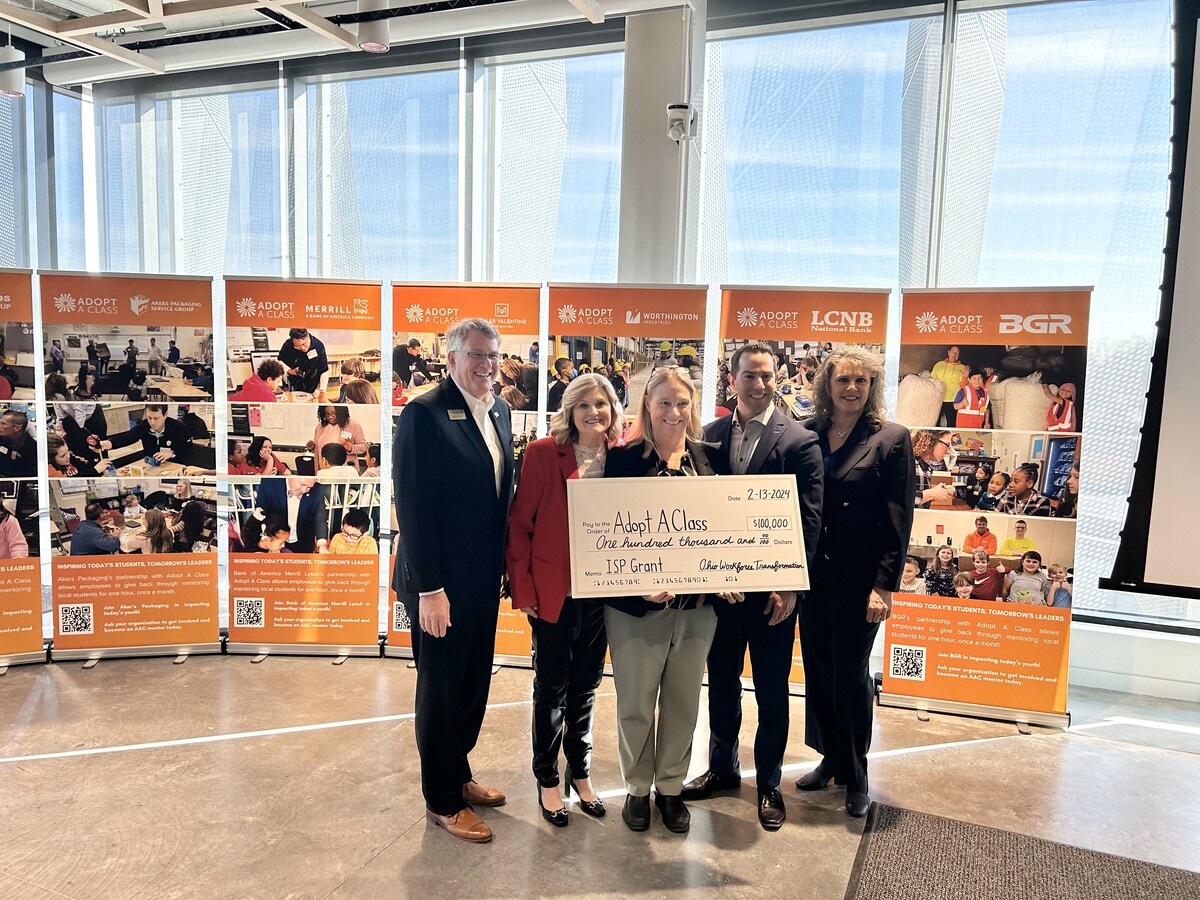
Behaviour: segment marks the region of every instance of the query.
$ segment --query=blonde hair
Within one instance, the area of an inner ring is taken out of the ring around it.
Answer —
[[[669,380],[673,380],[686,387],[690,401],[689,410],[689,419],[686,431],[686,437],[694,441],[703,441],[703,430],[700,422],[698,405],[695,401],[696,389],[687,370],[677,367],[657,368],[648,380],[644,390],[640,411],[627,432],[627,444],[632,444],[640,440],[644,445],[642,453],[648,459],[654,447],[652,436],[652,418],[648,405],[651,394],[660,386]]]
[[[166,523],[165,515],[157,509],[148,509],[145,515],[143,529],[150,552],[161,553],[169,552],[174,542],[174,533]]]
[[[870,385],[862,416],[868,423],[872,432],[877,432],[887,422],[883,363],[877,355],[861,347],[848,347],[834,351],[826,356],[813,378],[814,412],[813,419],[816,426],[822,430],[829,426],[833,416],[832,380],[839,365],[856,365],[868,375]]]
[[[1048,566],[1048,573],[1052,575],[1060,573],[1066,573],[1066,567],[1060,564],[1054,563]]]
[[[573,412],[575,405],[581,401],[585,395],[596,389],[601,390],[611,409],[611,421],[606,436],[610,444],[615,442],[620,438],[623,426],[624,411],[613,387],[606,377],[594,373],[588,373],[577,376],[564,391],[559,409],[553,413],[550,422],[550,434],[559,445],[575,441],[579,436],[573,420]]]

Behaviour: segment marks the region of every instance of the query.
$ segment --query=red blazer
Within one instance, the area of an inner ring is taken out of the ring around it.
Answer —
[[[513,609],[521,609],[536,606],[540,618],[552,623],[558,621],[564,602],[570,591],[569,537],[566,480],[579,477],[572,441],[559,445],[552,436],[531,442],[525,452],[515,497],[510,508],[505,555]]]

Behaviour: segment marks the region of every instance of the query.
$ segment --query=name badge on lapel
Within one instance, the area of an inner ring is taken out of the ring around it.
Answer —
[[[306,354],[307,358],[311,359],[315,359],[319,352],[315,349],[311,349]]]
[[[460,409],[451,409],[447,411],[449,419],[453,421],[464,421],[467,419],[467,415],[465,411]]]

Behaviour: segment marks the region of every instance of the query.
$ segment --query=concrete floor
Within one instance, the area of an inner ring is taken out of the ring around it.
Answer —
[[[504,668],[493,681],[490,711],[473,762],[480,780],[508,792],[508,806],[481,812],[498,836],[486,847],[463,844],[424,822],[411,715],[415,674],[403,660],[353,659],[336,668],[329,660],[277,657],[254,666],[247,657],[194,657],[177,667],[168,659],[106,661],[87,671],[78,662],[12,668],[0,681],[0,898],[317,897],[571,897],[635,895],[680,897],[719,887],[721,897],[842,897],[863,827],[843,813],[841,791],[801,795],[792,788],[793,778],[809,769],[815,757],[803,743],[803,699],[795,697],[785,783],[788,823],[774,835],[758,827],[752,778],[739,793],[692,805],[692,832],[685,837],[668,833],[657,818],[647,834],[632,834],[621,824],[611,679],[601,685],[593,781],[609,800],[609,816],[597,821],[575,812],[567,829],[555,829],[540,820],[529,768],[530,671]],[[922,723],[911,710],[878,710],[871,772],[874,797],[883,802],[1200,872],[1200,709],[1194,705],[1081,689],[1072,692],[1073,728],[1022,735],[1010,724],[936,715]],[[755,703],[748,693],[743,744],[751,740]],[[706,767],[702,752],[693,759],[693,774]]]

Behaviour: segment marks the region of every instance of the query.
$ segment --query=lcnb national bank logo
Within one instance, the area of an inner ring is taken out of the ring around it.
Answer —
[[[238,316],[242,318],[269,317],[292,318],[295,314],[295,304],[291,301],[256,300],[251,297],[242,297],[237,302],[235,306]]]
[[[419,323],[427,321],[448,320],[460,318],[460,307],[425,307],[415,303],[405,308],[405,318],[410,323]]]
[[[915,327],[920,334],[982,334],[983,328],[983,316],[979,314],[949,314],[939,315],[931,311],[924,311],[915,316]]]
[[[557,315],[560,323],[574,325],[612,325],[614,308],[609,308],[576,306],[572,304],[564,304],[557,309]]]
[[[119,306],[117,298],[113,297],[95,297],[85,296],[77,297],[70,293],[63,293],[55,296],[53,300],[54,308],[58,313],[79,313],[104,316],[114,316],[118,314]]]

